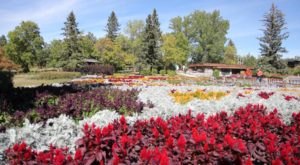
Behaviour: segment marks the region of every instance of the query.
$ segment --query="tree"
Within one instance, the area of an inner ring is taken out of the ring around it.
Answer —
[[[224,63],[227,64],[236,64],[237,62],[237,51],[235,46],[232,40],[230,39],[228,42],[228,43],[225,48],[224,59]]]
[[[0,38],[0,47],[4,47],[7,43],[7,39],[6,39],[5,35],[2,35]]]
[[[144,21],[142,20],[131,20],[133,21],[128,21],[125,29],[125,32],[129,37],[132,41],[142,37],[142,34],[145,27]]]
[[[188,39],[191,46],[191,58],[193,63],[206,62],[215,62],[217,63],[223,60],[224,49],[224,45],[226,41],[226,35],[229,28],[229,22],[221,17],[219,11],[214,11],[210,13],[199,11],[198,10],[194,12],[183,18],[180,17],[172,18],[170,27],[174,33],[182,31]]]
[[[39,28],[36,23],[29,21],[24,22],[23,20],[20,25],[16,27],[13,31],[9,32],[8,36],[9,40],[8,44],[6,46],[6,52],[10,59],[21,66],[24,72],[28,72],[30,66],[36,65],[36,63],[38,56],[40,56],[44,46],[44,42],[42,36],[41,38]]]
[[[152,15],[149,14],[146,20],[146,24],[143,37],[143,56],[147,65],[150,65],[150,71],[152,72],[153,67],[157,67],[158,69],[159,70],[161,66],[161,60],[162,60],[160,48],[161,46],[161,37],[160,24],[159,22],[157,13],[155,9],[154,8]]]
[[[68,58],[68,48],[67,43],[61,40],[53,40],[50,44],[48,50],[49,48],[49,57],[48,66],[50,67],[54,67],[59,68],[63,67],[67,65],[68,61],[67,56]]]
[[[163,43],[162,47],[163,55],[163,61],[165,70],[167,71],[167,66],[168,68],[171,64],[175,65],[174,64],[182,65],[186,63],[189,52],[189,47],[187,38],[183,35],[185,34],[178,32],[180,33],[174,34],[169,34],[163,35]]]
[[[256,57],[250,54],[245,55],[247,56],[242,57],[243,64],[250,67],[254,67],[254,69],[257,65],[257,59],[255,58]]]
[[[261,58],[259,63],[263,69],[269,72],[276,72],[278,71],[286,68],[286,66],[282,60],[281,61],[282,53],[286,53],[288,51],[282,45],[283,40],[287,39],[288,37],[288,32],[285,32],[286,28],[287,29],[285,20],[284,15],[273,3],[268,13],[264,14],[264,19],[262,20],[264,23],[265,29],[262,30],[264,35],[262,37],[258,38],[260,42],[260,46]]]
[[[71,68],[75,68],[79,61],[83,58],[81,53],[80,50],[80,43],[79,45],[80,35],[81,33],[78,28],[78,24],[76,21],[75,15],[74,15],[73,11],[68,15],[67,20],[64,24],[65,26],[63,29],[62,27],[64,38],[65,36],[64,41],[66,43],[67,47],[67,54],[64,54],[67,56],[63,56],[62,55],[61,60],[68,61],[64,67]]]
[[[107,32],[107,35],[106,36],[112,40],[113,42],[118,35],[118,32],[120,28],[120,23],[119,25],[118,20],[114,11],[113,10],[110,16],[109,16],[105,31]]]
[[[0,71],[6,70],[10,71],[8,70],[18,69],[18,66],[9,59],[6,57],[4,50],[1,46],[0,49]]]
[[[115,68],[113,69],[119,70],[124,69],[125,65],[125,56],[126,54],[122,49],[120,44],[117,44],[120,42],[114,42],[109,38],[105,37],[107,38],[103,38],[96,42],[95,47],[98,59],[97,57],[97,59],[103,63],[112,65]]]
[[[142,47],[141,47],[143,39],[143,35],[145,27],[145,25],[144,21],[140,20],[134,20],[128,22],[126,28],[125,27],[125,32],[128,36],[130,40],[129,41],[129,47],[128,53],[133,55],[134,57],[132,61],[135,61],[134,65],[136,70],[137,69],[140,70],[144,64],[143,51]]]
[[[94,46],[97,40],[95,36],[94,36],[92,32],[91,34],[90,31],[88,34],[81,37],[79,41],[80,49],[80,51],[83,57],[86,58],[95,58],[94,52],[95,50]]]

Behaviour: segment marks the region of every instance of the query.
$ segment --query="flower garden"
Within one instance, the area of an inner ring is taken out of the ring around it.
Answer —
[[[294,164],[300,164],[300,90],[296,88],[270,88],[258,87],[252,88],[217,86],[205,86],[181,84],[173,85],[168,82],[169,77],[122,76],[117,77],[112,76],[104,78],[88,78],[73,81],[81,89],[70,86],[55,87],[47,86],[32,88],[17,88],[10,94],[0,96],[1,113],[0,120],[1,131],[0,136],[0,160],[6,164],[160,164],[164,165],[173,164]],[[88,84],[106,84],[110,86],[98,86],[94,88],[84,88]]]

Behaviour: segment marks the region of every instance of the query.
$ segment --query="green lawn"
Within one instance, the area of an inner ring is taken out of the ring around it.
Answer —
[[[80,77],[80,74],[75,72],[35,72],[37,73],[32,72],[30,73],[15,74],[13,81],[14,83],[14,87],[19,87],[34,86],[38,86],[44,84],[44,85],[48,84],[59,83],[67,82],[73,79],[73,78]]]

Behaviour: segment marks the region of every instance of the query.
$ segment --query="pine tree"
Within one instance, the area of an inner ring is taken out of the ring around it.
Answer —
[[[74,15],[73,11],[68,15],[67,20],[64,24],[65,24],[65,27],[61,29],[64,31],[63,34],[65,38],[64,37],[64,42],[65,42],[67,46],[67,50],[66,51],[67,57],[63,57],[63,59],[61,60],[69,61],[65,64],[70,66],[67,67],[76,67],[77,64],[81,57],[80,52],[80,46],[79,42],[80,38],[80,34],[81,34],[77,26],[78,26],[78,23],[76,21],[75,15]]]
[[[113,41],[115,40],[118,35],[118,31],[120,30],[120,23],[119,25],[118,20],[116,16],[114,11],[113,10],[110,16],[109,16],[107,25],[105,30],[107,33],[107,37],[111,39]]]
[[[162,58],[160,49],[161,47],[161,37],[160,24],[159,22],[157,13],[155,9],[154,8],[152,15],[149,14],[146,20],[146,24],[144,33],[143,42],[143,47],[144,57],[146,61],[147,64],[150,65],[150,72],[152,73],[153,66],[158,68],[158,71],[162,65],[161,64]]]
[[[287,51],[282,45],[283,40],[284,40],[288,38],[288,33],[283,31],[287,29],[285,20],[284,15],[273,3],[270,10],[266,15],[265,13],[263,21],[264,23],[265,29],[262,30],[264,34],[263,37],[259,38],[260,43],[260,47],[261,57],[260,64],[262,68],[269,72],[278,72],[280,68],[281,69],[285,69],[285,65],[281,59],[282,55],[282,53],[286,53]]]

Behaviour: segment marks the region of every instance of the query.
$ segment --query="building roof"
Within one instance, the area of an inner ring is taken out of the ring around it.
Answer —
[[[94,59],[83,59],[83,62],[95,63],[99,63],[100,62]]]
[[[248,69],[253,69],[253,67],[249,67],[244,65],[236,64],[228,65],[230,64],[226,64],[210,63],[201,63],[199,64],[193,64],[189,65],[189,68],[199,67],[206,68],[222,69],[245,69],[250,68]]]

